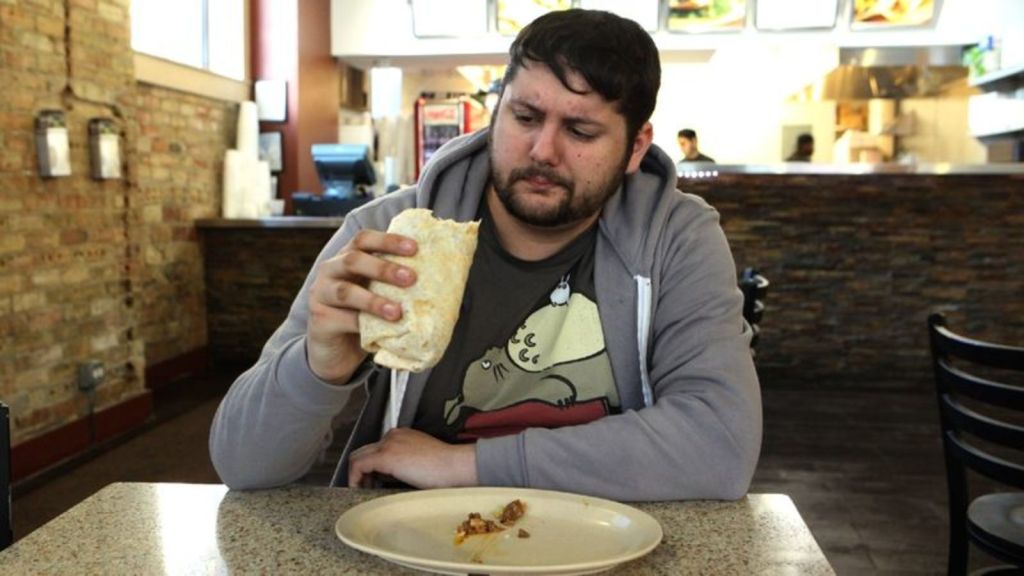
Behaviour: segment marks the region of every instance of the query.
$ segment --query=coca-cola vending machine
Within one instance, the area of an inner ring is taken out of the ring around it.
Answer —
[[[460,97],[441,100],[436,100],[422,97],[417,100],[414,115],[415,119],[416,179],[419,179],[422,169],[433,154],[447,141],[459,135],[471,132],[486,125],[486,110],[483,105],[468,97]]]

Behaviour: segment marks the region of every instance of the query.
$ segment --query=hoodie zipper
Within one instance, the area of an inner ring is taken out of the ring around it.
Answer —
[[[652,304],[652,286],[650,278],[639,275],[633,276],[637,286],[637,336],[639,360],[639,366],[644,406],[649,407],[654,404],[653,392],[650,381],[647,364],[648,350],[648,337],[650,329],[650,323]]]

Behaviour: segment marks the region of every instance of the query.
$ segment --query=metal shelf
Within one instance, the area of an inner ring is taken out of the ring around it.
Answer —
[[[969,80],[970,86],[977,87],[981,87],[1004,81],[1018,75],[1024,81],[1024,64],[1014,66],[998,70]]]

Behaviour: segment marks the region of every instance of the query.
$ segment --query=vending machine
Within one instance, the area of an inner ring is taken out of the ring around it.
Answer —
[[[432,155],[447,141],[459,135],[471,132],[487,124],[487,113],[484,106],[470,97],[461,96],[440,100],[422,97],[417,100],[414,113],[415,128],[416,168],[416,179],[418,180],[423,168]]]

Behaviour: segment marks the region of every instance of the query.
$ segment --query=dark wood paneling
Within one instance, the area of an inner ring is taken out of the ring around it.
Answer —
[[[680,188],[702,196],[718,209],[738,267],[756,266],[770,281],[757,360],[765,385],[785,381],[787,385],[898,388],[931,386],[926,324],[929,311],[942,310],[966,333],[998,341],[1021,343],[1024,338],[1024,177],[1001,175],[724,175],[708,180],[681,179]]]
[[[257,359],[264,344],[286,317],[292,302],[300,289],[318,254],[335,231],[330,229],[297,228],[289,229],[210,229],[200,230],[205,260],[209,346],[212,361],[218,366],[251,364]]]

